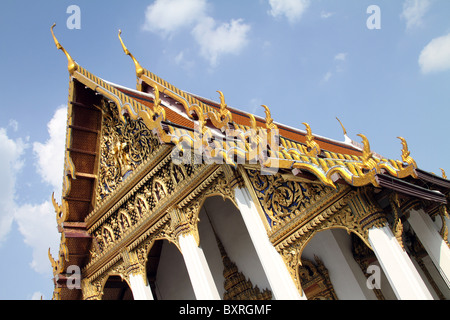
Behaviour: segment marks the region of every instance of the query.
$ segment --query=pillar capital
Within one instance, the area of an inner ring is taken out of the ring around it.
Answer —
[[[369,187],[362,187],[354,191],[347,197],[347,201],[348,205],[351,209],[357,220],[363,232],[366,233],[369,229],[374,228],[380,228],[384,227],[387,223],[387,219],[386,215],[376,201],[374,197],[372,189]]]
[[[129,251],[128,249],[124,249],[121,254],[122,256],[124,270],[124,274],[128,277],[130,277],[130,275],[141,275],[144,281],[146,282],[145,267],[145,266],[138,258],[138,254],[134,251]]]
[[[84,300],[100,300],[100,298],[103,294],[102,286],[99,282],[93,283],[89,280],[89,279],[85,278],[81,280],[82,282],[82,287],[81,285],[82,291],[82,295]]]

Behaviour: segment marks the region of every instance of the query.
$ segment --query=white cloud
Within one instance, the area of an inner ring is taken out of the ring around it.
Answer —
[[[419,58],[419,65],[423,74],[443,71],[450,70],[450,34],[447,35],[436,38],[431,41],[422,51]]]
[[[25,244],[32,248],[32,260],[30,264],[30,267],[37,272],[43,274],[51,272],[51,265],[48,256],[48,248],[50,247],[53,253],[58,252],[59,246],[60,236],[57,231],[56,215],[52,204],[49,200],[38,205],[31,205],[27,204],[21,206],[15,211],[14,218],[18,225],[20,232],[24,238]]]
[[[206,17],[193,28],[192,33],[195,39],[200,46],[200,53],[209,61],[212,66],[216,66],[219,56],[226,54],[238,54],[248,41],[248,33],[251,27],[247,24],[243,23],[242,19],[233,20],[229,23],[224,23],[217,25],[217,23],[212,17]]]
[[[47,253],[50,246],[55,253],[59,248],[59,235],[56,228],[56,215],[48,194],[48,200],[38,204],[17,204],[16,195],[17,175],[24,165],[25,150],[29,147],[21,139],[13,140],[9,138],[5,129],[0,128],[0,234],[0,241],[4,240],[10,231],[13,220],[17,223],[19,231],[23,237],[25,243],[32,248],[32,259],[29,266],[39,273],[51,273],[51,267]],[[53,117],[48,124],[49,139],[45,144],[33,143],[33,149],[37,158],[37,164],[36,169],[41,176],[44,183],[48,183],[58,191],[62,189],[62,183],[66,126],[67,118],[67,108],[63,106],[57,109]],[[18,123],[16,122],[11,125],[13,129],[18,128]]]
[[[336,55],[334,59],[338,61],[345,61],[347,57],[347,53],[340,53]]]
[[[299,21],[303,14],[310,5],[310,0],[268,0],[271,7],[269,14],[276,18],[281,16],[285,16],[291,24]]]
[[[422,20],[424,16],[428,10],[430,5],[430,0],[406,0],[403,5],[403,11],[401,16],[406,22],[407,29],[409,29],[420,26],[424,23]]]
[[[27,146],[21,139],[13,140],[9,138],[5,129],[0,127],[0,182],[0,242],[3,241],[10,230],[13,219],[15,204],[16,176],[19,171],[22,167],[24,163],[23,155]]]
[[[192,25],[205,16],[206,12],[206,0],[156,0],[155,2],[147,7],[145,14],[145,21],[143,26],[143,30],[159,33],[164,36],[170,35],[181,28],[188,27]]]
[[[190,30],[195,42],[200,46],[200,54],[210,62],[211,66],[216,66],[218,60],[221,55],[228,54],[238,54],[247,42],[247,34],[251,27],[240,19],[233,19],[228,23],[219,23],[213,18],[207,15],[207,9],[208,5],[207,0],[156,0],[154,3],[147,7],[145,15],[145,22],[142,29],[165,36],[172,37],[176,31],[181,29]],[[174,57],[175,63],[189,69],[193,66],[193,62],[186,59],[184,52],[182,51]]]
[[[330,12],[322,11],[320,17],[323,19],[327,19],[334,15],[335,14],[334,12]]]
[[[322,80],[325,82],[328,82],[332,76],[332,72],[327,72],[324,76]]]
[[[56,193],[58,193],[62,187],[62,181],[65,152],[64,154],[66,135],[67,111],[67,106],[60,106],[56,111],[53,117],[47,125],[49,135],[49,139],[43,144],[39,142],[35,142],[33,145],[33,150],[37,158],[37,170],[45,182],[49,184],[54,188]]]

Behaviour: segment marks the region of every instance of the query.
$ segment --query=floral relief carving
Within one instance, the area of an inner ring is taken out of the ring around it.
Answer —
[[[99,177],[99,182],[97,190],[97,200],[100,201],[117,188],[129,172],[134,170],[149,157],[159,144],[157,138],[149,131],[141,120],[132,120],[128,118],[126,123],[122,122],[118,114],[117,106],[113,103],[102,100],[100,108],[103,110],[102,125],[102,134],[100,150]]]

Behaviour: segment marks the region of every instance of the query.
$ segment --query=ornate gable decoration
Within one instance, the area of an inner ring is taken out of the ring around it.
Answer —
[[[102,100],[101,108],[103,112],[102,127],[102,135],[100,144],[99,181],[97,188],[97,201],[101,201],[109,194],[114,191],[121,182],[153,153],[159,144],[158,140],[148,129],[141,120],[135,120],[127,119],[126,123],[120,120],[118,108],[114,103]]]

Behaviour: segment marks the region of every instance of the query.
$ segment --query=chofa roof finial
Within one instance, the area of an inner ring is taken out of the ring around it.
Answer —
[[[118,36],[121,43],[123,49],[126,55],[130,56],[133,61],[135,65],[136,70],[136,74],[138,78],[144,73],[144,70],[139,63],[124,44],[124,43],[121,37],[121,31],[119,28],[119,31]]]
[[[78,65],[76,63],[73,59],[59,42],[56,37],[53,31],[53,29],[56,25],[56,23],[54,23],[51,27],[51,32],[56,46],[58,50],[62,50],[66,56],[68,61],[68,70],[70,74],[72,74],[78,69]]]

